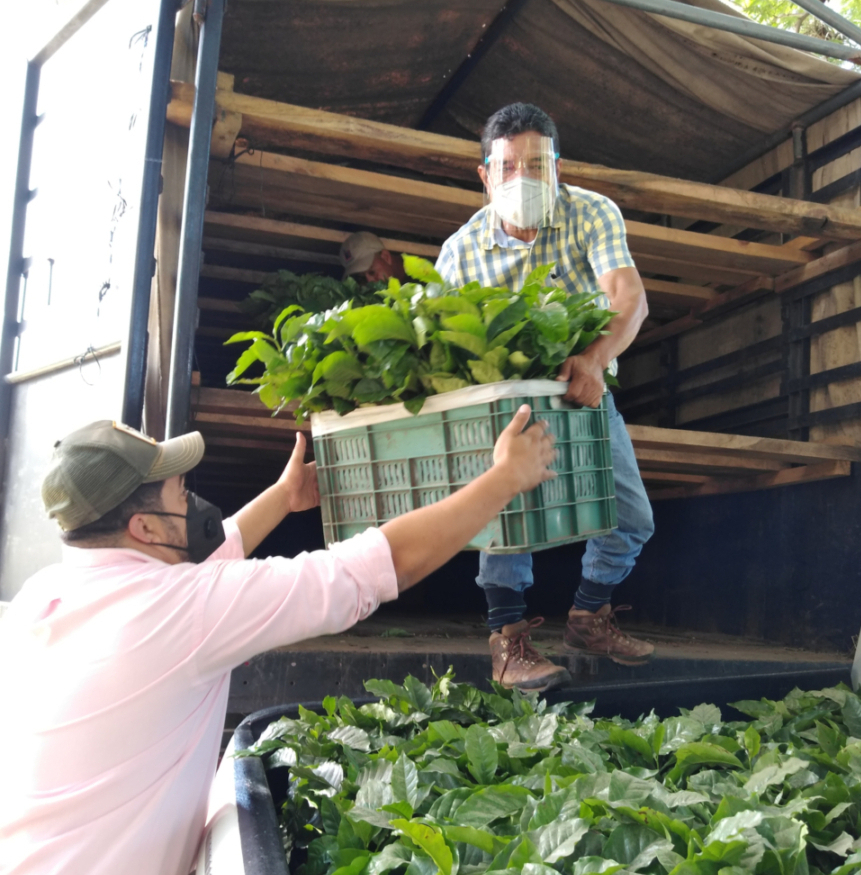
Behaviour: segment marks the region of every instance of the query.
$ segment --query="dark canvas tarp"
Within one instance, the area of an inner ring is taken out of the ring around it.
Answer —
[[[602,0],[527,0],[434,119],[431,130],[475,138],[487,116],[503,104],[519,99],[539,104],[553,116],[560,129],[566,158],[708,181],[758,142],[857,80],[859,74],[797,51],[613,5]],[[234,0],[227,11],[221,68],[236,75],[237,91],[412,127],[417,126],[436,97],[504,7],[500,0],[300,0]],[[718,0],[698,0],[697,6],[733,13]]]

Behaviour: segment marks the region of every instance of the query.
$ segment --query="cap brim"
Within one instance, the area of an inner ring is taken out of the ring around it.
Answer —
[[[370,269],[373,264],[378,252],[373,252],[368,255],[359,259],[351,266],[345,269],[344,278],[359,273],[363,273]]]
[[[202,459],[205,448],[203,437],[199,432],[191,432],[158,444],[159,452],[149,472],[142,482],[147,483],[162,481],[186,473],[195,467]]]

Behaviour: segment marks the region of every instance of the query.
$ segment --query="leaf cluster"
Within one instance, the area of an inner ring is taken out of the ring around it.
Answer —
[[[379,298],[377,293],[384,288],[384,283],[361,284],[351,275],[342,280],[318,274],[296,274],[288,270],[282,269],[268,276],[259,288],[255,290],[244,300],[238,304],[238,309],[253,318],[260,327],[264,328],[272,325],[279,314],[288,306],[298,305],[308,312],[323,312],[337,307],[347,301],[354,301],[362,304],[378,302]]]
[[[298,875],[478,875],[485,872],[527,875],[641,873],[648,875],[849,875],[861,870],[861,699],[844,685],[813,692],[792,691],[783,701],[742,701],[732,706],[751,717],[750,721],[725,721],[717,706],[705,704],[662,721],[652,713],[635,721],[589,718],[594,703],[546,704],[543,700],[495,685],[492,693],[454,682],[451,669],[430,688],[411,676],[401,686],[384,679],[364,684],[381,701],[357,707],[346,697],[324,699],[322,715],[300,708],[298,719],[282,719],[270,725],[251,749],[237,754],[262,756],[268,770],[290,769],[290,792],[280,811],[283,836]]]
[[[551,266],[534,270],[518,293],[505,288],[486,288],[475,282],[458,289],[446,284],[428,261],[405,255],[405,270],[417,281],[404,284],[392,277],[379,303],[366,304],[350,299],[325,312],[309,312],[297,304],[286,307],[276,318],[271,334],[255,331],[236,333],[226,343],[251,342],[227,378],[228,384],[255,383],[261,400],[273,410],[295,401],[298,421],[315,411],[334,410],[344,414],[360,406],[402,402],[416,414],[428,396],[475,385],[507,380],[554,377],[565,358],[580,353],[601,334],[614,314],[595,305],[596,294],[567,295],[564,289],[545,285]],[[243,376],[258,361],[265,367],[261,377]]]

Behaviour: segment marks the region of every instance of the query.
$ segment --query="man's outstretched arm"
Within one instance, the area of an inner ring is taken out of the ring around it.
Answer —
[[[494,450],[494,464],[492,468],[458,491],[437,503],[408,513],[384,524],[381,528],[390,545],[399,591],[407,589],[441,566],[462,549],[519,493],[529,490],[558,475],[547,467],[555,460],[554,437],[546,432],[546,422],[540,422],[523,431],[531,412],[528,405],[522,405],[497,441]]]
[[[321,504],[316,473],[316,462],[304,463],[306,440],[304,434],[297,432],[295,445],[289,461],[278,481],[244,506],[235,516],[242,537],[244,552],[247,557],[260,544],[289,513],[310,509]]]

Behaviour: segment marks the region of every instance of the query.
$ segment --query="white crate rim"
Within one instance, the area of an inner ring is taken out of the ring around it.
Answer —
[[[446,411],[476,404],[483,404],[505,398],[518,397],[556,397],[564,395],[568,389],[568,383],[554,380],[520,380],[471,386],[461,389],[429,397],[418,416]],[[344,415],[331,411],[311,414],[312,437],[317,437],[350,429],[414,417],[402,403],[361,408]]]

